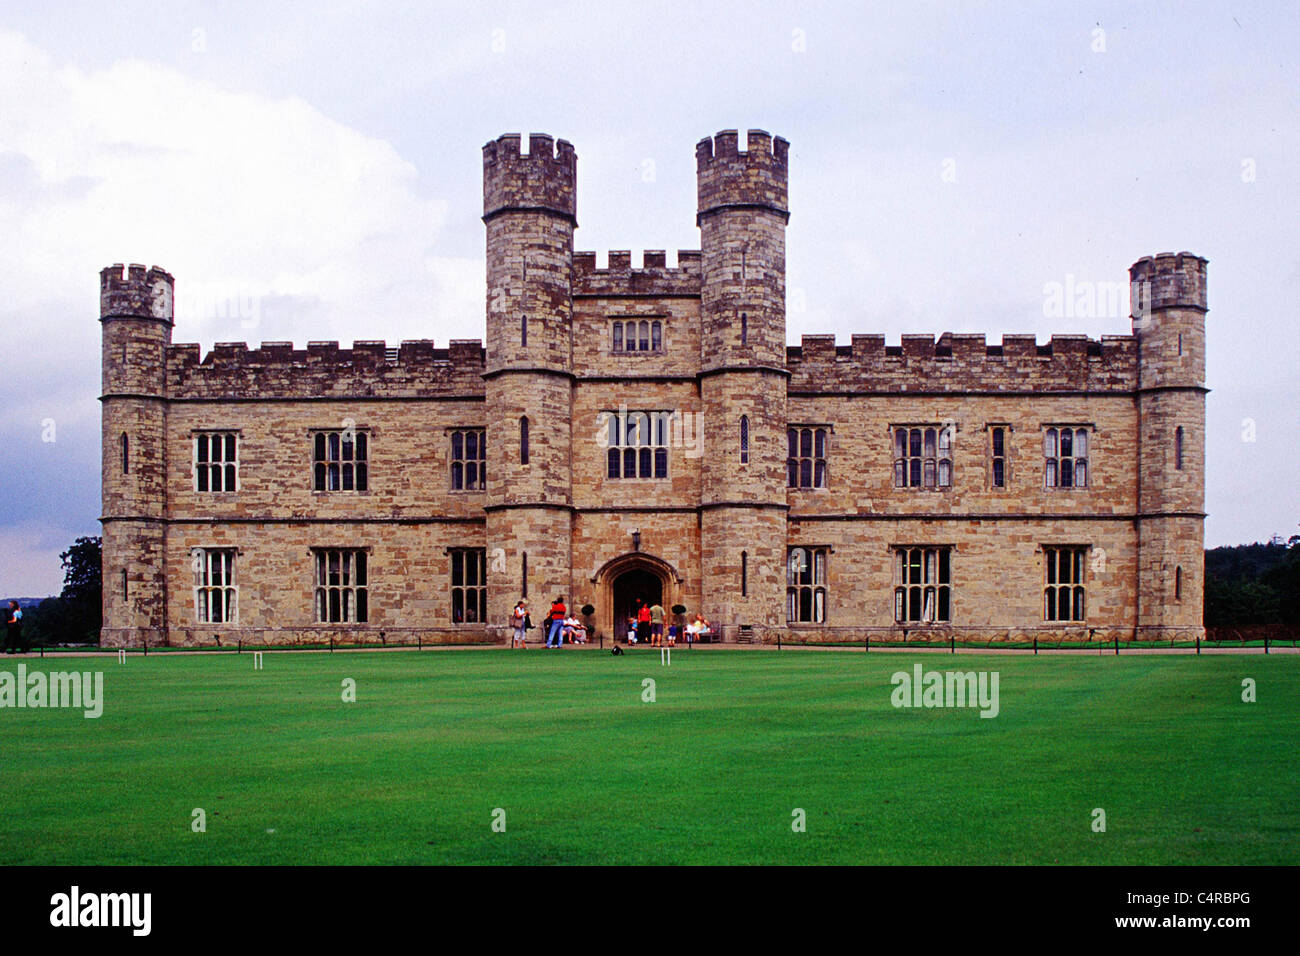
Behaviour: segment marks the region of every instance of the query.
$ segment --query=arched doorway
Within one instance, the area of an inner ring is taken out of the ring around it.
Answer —
[[[643,552],[629,552],[607,561],[590,579],[595,586],[597,612],[595,616],[598,629],[605,635],[625,639],[627,631],[627,619],[640,599],[652,605],[657,602],[668,611],[679,601],[683,581],[676,569],[662,558]]]
[[[649,606],[656,604],[663,605],[663,582],[658,575],[644,568],[633,568],[622,572],[611,580],[611,600],[613,611],[613,632],[616,640],[624,639],[628,630],[627,621],[639,608],[639,602]]]

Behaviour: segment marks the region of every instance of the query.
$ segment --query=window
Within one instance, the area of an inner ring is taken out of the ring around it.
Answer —
[[[1004,488],[1008,485],[1006,442],[1007,427],[1002,426],[994,426],[990,430],[991,485],[995,488]]]
[[[1175,572],[1175,600],[1182,600],[1182,571],[1181,566],[1177,566]]]
[[[741,313],[740,320],[740,333],[741,345],[743,346],[747,345],[747,313]]]
[[[823,488],[827,487],[826,458],[827,427],[800,426],[787,429],[788,452],[787,465],[789,488]]]
[[[316,432],[313,439],[314,457],[314,490],[318,492],[366,491],[368,487],[368,435],[364,432],[348,429],[336,431],[324,431]]]
[[[954,428],[950,426],[895,427],[893,434],[894,444],[894,487],[899,488],[949,488],[952,483],[952,445]]]
[[[197,492],[232,492],[238,490],[237,434],[232,432],[215,433],[197,433],[194,437],[194,487]]]
[[[1045,621],[1085,621],[1084,564],[1088,548],[1080,546],[1043,546],[1045,570],[1044,611]]]
[[[749,460],[749,420],[747,416],[742,416],[740,420],[740,464],[748,464]]]
[[[520,430],[520,462],[523,466],[529,464],[529,419],[525,416],[520,418],[519,428]]]
[[[236,620],[237,608],[237,590],[235,582],[235,549],[196,549],[193,553],[195,576],[195,606],[196,622],[204,624],[232,623]]]
[[[1175,468],[1182,471],[1184,464],[1184,427],[1178,426],[1175,431]]]
[[[486,429],[478,428],[471,429],[458,429],[451,432],[450,440],[451,478],[451,491],[486,491]],[[522,420],[521,422],[521,452],[523,443]]]
[[[481,548],[451,549],[451,610],[453,623],[481,623],[486,621],[487,614],[486,601],[487,597],[486,580],[486,548]]]
[[[526,315],[521,316],[520,333],[520,341],[521,347],[526,347],[528,343],[528,319]]]
[[[525,550],[521,555],[521,598],[528,598],[528,556]]]
[[[121,466],[122,474],[129,474],[129,438],[127,433],[123,432],[120,437],[121,457]]]
[[[361,549],[316,549],[316,620],[321,623],[366,623],[368,619],[368,553]]]
[[[824,547],[807,548],[794,546],[787,551],[787,616],[790,623],[825,623],[826,607],[827,558],[829,549]]]
[[[128,571],[124,569],[121,572],[121,578],[122,598],[123,602],[129,601],[129,584]]]
[[[1045,488],[1088,487],[1088,429],[1081,427],[1067,427],[1048,427],[1044,432]]]
[[[895,549],[894,566],[895,590],[895,619],[897,624],[921,624],[950,623],[952,619],[952,606],[951,547],[900,547]]]
[[[748,558],[747,551],[742,551],[741,556],[741,593],[742,597],[747,597],[747,572]]]
[[[630,411],[625,413],[605,412],[605,431],[607,435],[607,477],[611,479],[624,478],[647,478],[664,479],[668,477],[668,452],[670,424],[675,413],[664,411]]]
[[[612,352],[658,352],[663,350],[663,324],[661,320],[614,320],[611,325],[612,337]]]

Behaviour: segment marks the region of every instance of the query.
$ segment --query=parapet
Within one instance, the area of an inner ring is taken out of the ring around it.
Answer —
[[[576,217],[576,154],[571,143],[542,134],[531,134],[529,138],[529,153],[521,154],[521,135],[505,134],[483,146],[484,193],[484,220],[507,210],[533,211],[544,210],[558,213],[572,220]]]
[[[903,335],[899,346],[887,346],[883,335],[853,335],[849,346],[837,346],[833,335],[804,335],[799,346],[787,347],[787,364],[791,374],[789,392],[866,393],[923,393],[968,392],[978,393],[1127,392],[1137,387],[1137,339],[1130,335],[1103,336],[1099,341],[1080,335],[1059,335],[1040,346],[1033,335],[1006,335],[999,344],[987,344],[984,335],[943,333],[937,341],[933,335]]]
[[[408,340],[393,348],[382,341],[355,341],[351,349],[341,348],[337,341],[312,341],[302,350],[287,342],[265,342],[253,350],[243,342],[217,343],[205,358],[196,344],[179,344],[167,348],[168,396],[174,399],[239,400],[349,398],[482,398],[484,391],[482,376],[486,353],[480,340],[453,340],[446,349],[436,349],[432,340]]]
[[[788,141],[780,137],[774,138],[764,130],[749,130],[747,134],[747,150],[739,151],[737,130],[727,130],[700,141],[696,146],[698,203],[697,221],[710,212],[726,207],[756,207],[770,209],[788,218]]]
[[[132,264],[128,267],[118,263],[101,270],[100,318],[121,317],[145,317],[165,320],[172,324],[174,317],[174,277],[157,265],[149,268],[139,264]]]
[[[641,269],[632,268],[630,251],[609,251],[607,269],[596,268],[596,252],[575,252],[573,256],[573,295],[595,297],[614,296],[699,296],[701,286],[700,252],[696,250],[678,250],[678,267],[670,269],[666,264],[666,253],[661,250],[645,250]]]
[[[1171,308],[1186,308],[1206,310],[1206,272],[1207,260],[1188,252],[1161,253],[1153,257],[1143,257],[1130,267],[1130,289],[1131,311],[1135,317],[1152,310]]]

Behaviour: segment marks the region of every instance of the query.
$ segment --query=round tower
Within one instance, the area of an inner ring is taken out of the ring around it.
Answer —
[[[489,458],[486,510],[490,623],[504,626],[515,601],[525,592],[537,606],[570,588],[572,307],[571,286],[573,235],[576,224],[576,153],[569,142],[531,134],[528,154],[521,153],[521,137],[513,133],[486,144],[483,150],[487,272],[486,362],[484,374]]]
[[[116,264],[100,272],[100,316],[102,336],[102,413],[103,643],[109,645],[159,644],[166,628],[165,547],[166,490],[164,452],[166,413],[166,348],[172,343],[174,278],[160,267]]]
[[[1137,617],[1140,639],[1191,638],[1203,632],[1204,569],[1205,383],[1206,260],[1187,252],[1142,258],[1130,268],[1130,290],[1133,330],[1138,342],[1139,475],[1138,480],[1138,578]]]
[[[759,130],[748,131],[746,151],[739,151],[737,131],[724,131],[697,144],[698,225],[701,231],[701,412],[706,451],[702,459],[701,496],[701,586],[729,630],[748,623],[762,629],[784,626],[787,509],[786,470],[786,410],[785,231],[788,220],[788,141]]]

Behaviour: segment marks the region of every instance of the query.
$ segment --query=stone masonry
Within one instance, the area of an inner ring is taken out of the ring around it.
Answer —
[[[333,343],[220,343],[205,357],[195,345],[173,344],[173,277],[158,267],[115,265],[102,271],[104,643],[112,645],[356,642],[471,643],[504,640],[509,609],[525,594],[539,623],[553,596],[594,610],[590,620],[607,636],[622,632],[630,601],[647,598],[705,613],[725,639],[836,641],[888,638],[1169,640],[1202,634],[1206,261],[1187,252],[1143,258],[1131,267],[1132,334],[1054,337],[1040,345],[1033,336],[904,335],[898,347],[877,336],[808,336],[787,346],[785,308],[788,142],[751,129],[744,151],[734,130],[697,144],[699,251],[647,251],[639,268],[620,250],[598,269],[594,252],[575,252],[577,156],[571,143],[506,135],[483,147],[487,277],[485,341]]]

